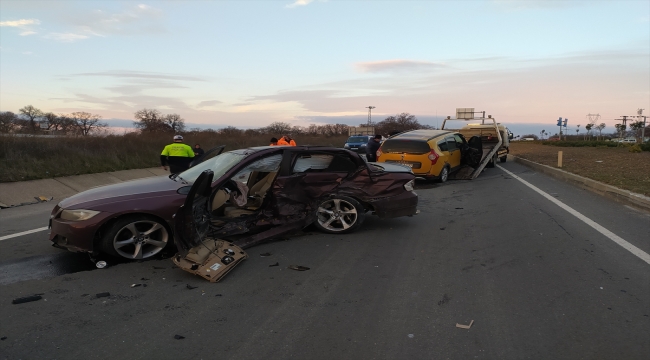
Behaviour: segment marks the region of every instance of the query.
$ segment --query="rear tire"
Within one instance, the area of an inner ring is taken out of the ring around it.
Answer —
[[[505,163],[507,160],[507,155],[502,157],[501,156],[500,161],[501,163]]]
[[[326,233],[334,233],[339,234],[352,232],[358,229],[361,225],[365,217],[365,210],[359,202],[352,198],[344,196],[336,196],[325,199],[320,202],[316,211],[316,219],[315,224],[317,228]]]
[[[437,180],[440,183],[444,183],[448,180],[449,174],[449,169],[446,165],[441,171],[441,172]]]

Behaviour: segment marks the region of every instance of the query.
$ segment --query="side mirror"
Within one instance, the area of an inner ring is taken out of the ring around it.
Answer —
[[[509,133],[508,138],[510,140],[512,140],[514,138],[514,134],[513,133]]]

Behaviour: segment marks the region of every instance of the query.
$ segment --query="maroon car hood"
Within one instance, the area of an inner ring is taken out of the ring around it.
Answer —
[[[171,180],[167,175],[147,178],[134,180],[121,183],[93,188],[76,194],[61,201],[59,205],[63,208],[68,208],[77,206],[81,204],[91,202],[95,205],[99,203],[114,202],[126,199],[126,198],[147,197],[155,196],[155,192],[161,194],[168,192],[175,193],[179,187],[190,186],[179,181]]]

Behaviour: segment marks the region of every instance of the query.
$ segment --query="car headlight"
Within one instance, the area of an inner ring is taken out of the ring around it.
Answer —
[[[413,191],[414,189],[414,180],[412,180],[404,184],[404,189],[407,191]]]
[[[345,144],[344,147],[345,149],[349,149],[351,147],[347,144]]]
[[[359,146],[361,147],[366,147],[367,144],[363,144],[361,145]]]
[[[61,213],[60,218],[64,220],[73,221],[78,221],[87,220],[95,216],[101,212],[98,211],[78,209],[76,210],[63,210]]]

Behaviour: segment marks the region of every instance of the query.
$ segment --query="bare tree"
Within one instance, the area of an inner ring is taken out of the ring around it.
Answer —
[[[59,115],[49,112],[43,115],[43,119],[47,122],[47,130],[53,132],[67,133],[74,132],[76,123],[67,115],[59,114]]]
[[[244,131],[235,127],[231,126],[229,126],[218,130],[218,133],[225,136],[229,138],[240,136],[244,133]]]
[[[287,134],[291,132],[292,128],[291,124],[283,122],[274,122],[264,128],[264,131],[269,134],[273,134],[281,136]]]
[[[37,128],[36,121],[44,115],[42,111],[39,109],[31,105],[27,105],[19,110],[20,114],[27,118],[28,121],[29,119],[30,130],[33,132],[37,131]]]
[[[101,121],[101,116],[84,112],[75,112],[69,115],[69,117],[74,123],[75,131],[83,136],[85,136],[104,128],[108,125],[102,122]]]
[[[146,109],[139,110],[135,112],[134,117],[137,120],[133,122],[135,127],[143,132],[156,132],[165,131],[165,125],[163,120],[163,116],[158,110],[154,109],[148,109],[144,108]]]
[[[12,112],[6,111],[8,112],[0,112],[0,133],[8,133],[12,131],[17,127],[16,120],[16,115]]]
[[[378,134],[386,134],[411,130],[426,128],[425,126],[421,125],[415,116],[408,113],[402,113],[394,116],[390,116],[379,122],[375,125],[375,129]]]
[[[178,114],[168,114],[163,117],[163,124],[167,126],[168,127],[168,131],[176,133],[180,133],[184,131],[185,129],[184,119]]]

